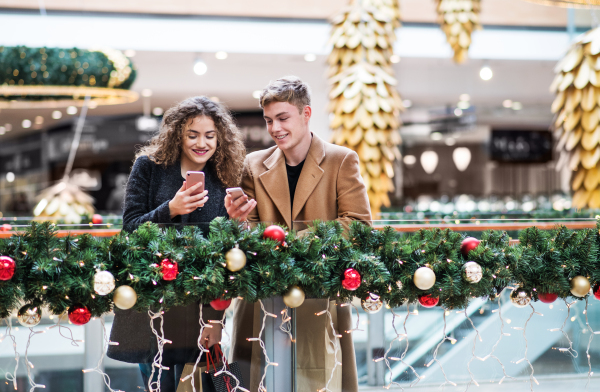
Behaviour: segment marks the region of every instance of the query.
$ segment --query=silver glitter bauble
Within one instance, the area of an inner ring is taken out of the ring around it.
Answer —
[[[398,288],[398,290],[402,290],[403,289],[403,285],[401,281],[399,279],[396,283],[396,284]]]
[[[519,308],[521,308],[525,307],[529,305],[531,301],[531,297],[529,293],[525,290],[521,288],[517,288],[512,291],[510,296],[513,305]]]
[[[378,312],[382,309],[383,305],[383,303],[380,299],[379,295],[374,294],[370,292],[367,298],[362,300],[361,302],[361,306],[366,313],[370,314],[374,314]]]
[[[98,271],[94,276],[94,288],[95,292],[99,295],[104,296],[110,293],[114,290],[115,286],[115,281],[114,277],[110,272],[106,271]]]
[[[42,316],[42,312],[39,306],[28,305],[24,305],[24,306],[20,308],[17,315],[17,319],[20,324],[25,327],[30,328],[35,326],[39,324],[41,320]]]
[[[483,274],[482,267],[477,263],[473,261],[469,261],[463,265],[463,277],[467,282],[472,283],[478,283],[482,278]]]

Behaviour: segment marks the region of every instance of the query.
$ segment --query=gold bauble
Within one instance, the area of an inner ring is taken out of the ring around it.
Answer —
[[[240,270],[245,267],[246,263],[246,256],[244,252],[238,248],[233,248],[227,252],[225,256],[226,260],[226,268],[232,272],[235,272]]]
[[[529,305],[531,301],[531,297],[530,295],[525,289],[521,288],[517,288],[512,291],[510,296],[512,304],[516,307],[521,308],[523,308]]]
[[[41,320],[42,316],[41,308],[38,306],[34,306],[30,304],[29,305],[25,305],[19,309],[17,316],[17,321],[23,326],[29,328],[33,327],[39,324]]]
[[[570,290],[573,295],[577,297],[585,297],[589,293],[591,286],[590,282],[586,277],[582,276],[576,276],[571,280],[570,284],[571,288]]]
[[[115,291],[113,296],[113,300],[116,307],[120,309],[125,310],[132,308],[135,304],[137,300],[137,295],[134,289],[127,285],[123,285],[118,287]]]
[[[300,287],[296,286],[291,286],[288,291],[283,297],[283,301],[285,305],[291,308],[296,308],[302,305],[305,299],[305,293]]]
[[[433,287],[436,281],[436,276],[432,269],[428,267],[420,267],[415,271],[413,279],[415,285],[418,289],[423,290],[428,290]]]

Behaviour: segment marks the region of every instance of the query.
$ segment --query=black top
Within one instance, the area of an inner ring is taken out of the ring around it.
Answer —
[[[286,168],[290,195],[292,208],[293,208],[293,204],[295,193],[296,187],[305,161],[304,159],[301,163],[296,166],[291,166],[286,163]]]
[[[209,160],[204,170],[205,176],[205,188],[208,192],[209,199],[203,207],[188,214],[171,219],[168,203],[181,187],[184,179],[181,175],[180,161],[166,167],[152,162],[146,155],[137,159],[132,169],[126,188],[123,221],[123,230],[131,232],[143,223],[148,221],[160,224],[196,224],[206,232],[210,221],[217,217],[228,216],[224,205],[225,187],[218,178]],[[156,338],[150,327],[150,319],[147,313],[116,309],[110,340],[120,344],[109,346],[107,354],[109,358],[132,363],[143,363],[152,362],[157,349]],[[197,342],[199,334],[199,303],[183,307],[174,307],[164,313],[164,328],[165,338],[174,342],[164,346],[163,363],[166,367],[176,363],[194,362],[199,353]],[[203,320],[222,319],[223,312],[216,311],[209,306],[203,306]],[[155,320],[155,329],[160,330],[159,320]]]

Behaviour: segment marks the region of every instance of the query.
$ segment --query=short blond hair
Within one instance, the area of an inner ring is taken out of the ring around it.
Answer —
[[[259,101],[260,107],[264,109],[264,107],[273,102],[287,102],[297,107],[299,112],[301,114],[305,106],[311,106],[311,94],[310,87],[299,78],[295,76],[287,76],[271,82],[263,89],[259,97]]]

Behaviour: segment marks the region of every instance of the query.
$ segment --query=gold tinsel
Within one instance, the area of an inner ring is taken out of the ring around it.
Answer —
[[[447,40],[454,52],[454,61],[458,63],[464,62],[468,56],[468,51],[471,44],[471,38],[472,32],[476,29],[481,29],[479,18],[480,10],[480,0],[437,0],[437,10],[439,17],[439,22],[447,38]]]
[[[399,18],[400,14],[397,0],[356,0],[332,20],[333,28],[330,41],[334,48],[328,58],[329,70],[329,82],[331,86],[329,110],[332,114],[330,126],[333,131],[333,143],[354,149],[359,155],[361,172],[367,188],[372,210],[375,213],[380,211],[382,205],[390,206],[388,193],[394,190],[392,178],[394,174],[393,161],[402,159],[398,147],[401,141],[398,129],[401,124],[399,113],[403,108],[401,99],[395,88],[397,82],[393,75],[390,58],[393,53],[393,44],[396,40],[394,28],[400,25]]]
[[[556,93],[556,97],[552,105],[552,112],[556,115],[554,123],[555,135],[558,139],[557,150],[562,152],[557,169],[567,165],[574,172],[571,183],[573,194],[572,206],[576,208],[600,208],[600,109],[598,105],[600,101],[600,27],[584,34],[574,43],[565,56],[555,67],[556,76],[550,88],[551,92]]]
[[[57,184],[44,190],[39,196],[40,200],[34,209],[34,216],[37,218],[52,218],[52,220],[63,220],[67,223],[72,224],[76,224],[81,223],[81,215],[93,215],[95,211],[93,204],[94,199],[83,191],[76,185],[64,180]]]

